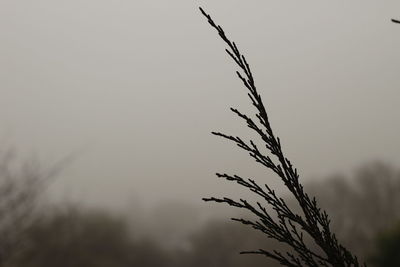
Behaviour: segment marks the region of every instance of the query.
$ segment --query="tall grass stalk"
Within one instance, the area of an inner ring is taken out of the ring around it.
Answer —
[[[259,254],[273,259],[285,266],[333,266],[338,267],[361,266],[356,256],[339,243],[335,235],[331,230],[329,216],[324,210],[320,209],[317,200],[307,194],[299,180],[299,174],[282,150],[281,140],[275,135],[271,126],[267,112],[260,95],[257,90],[252,72],[246,58],[240,51],[236,43],[229,39],[221,26],[217,25],[211,17],[200,6],[200,11],[216,31],[227,46],[226,52],[238,67],[237,76],[247,90],[249,98],[256,111],[255,118],[243,113],[234,107],[230,110],[235,114],[252,130],[261,138],[263,145],[267,150],[268,154],[261,153],[261,148],[252,140],[245,141],[240,137],[213,131],[213,134],[233,142],[247,153],[258,163],[274,172],[280,179],[295,199],[302,211],[297,212],[288,206],[284,199],[278,196],[276,192],[266,184],[262,186],[254,180],[235,175],[223,173],[216,173],[218,177],[236,183],[262,198],[262,202],[253,203],[245,199],[234,200],[226,197],[222,198],[210,197],[202,200],[228,204],[227,205],[247,210],[254,215],[255,219],[231,218],[241,223],[252,227],[268,237],[283,243],[289,248],[285,251],[275,250],[271,251],[260,249],[242,252],[248,254]],[[310,246],[308,239],[312,240],[314,244]]]

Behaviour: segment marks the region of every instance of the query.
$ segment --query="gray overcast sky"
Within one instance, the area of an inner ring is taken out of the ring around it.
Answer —
[[[73,0],[65,1],[43,0],[28,1],[0,0],[0,135],[18,147],[21,153],[37,153],[45,166],[70,153],[79,152],[79,157],[65,171],[52,189],[54,194],[62,198],[76,198],[102,205],[120,206],[135,200],[148,203],[170,200],[196,202],[205,195],[227,191],[233,189],[213,178],[216,171],[238,171],[243,174],[262,174],[238,149],[209,134],[212,129],[247,135],[245,127],[228,112],[228,106],[238,106],[250,111],[244,90],[235,78],[233,65],[224,53],[223,44],[199,13],[197,7],[202,5],[239,45],[251,64],[260,91],[268,108],[275,133],[281,136],[286,153],[306,179],[324,176],[337,171],[348,171],[369,160],[382,159],[400,167],[400,93],[400,26],[390,23],[391,18],[400,18],[400,2],[396,0],[323,1],[319,0],[284,1],[280,0],[216,1]]]

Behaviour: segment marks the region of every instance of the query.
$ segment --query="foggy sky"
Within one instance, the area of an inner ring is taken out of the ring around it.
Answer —
[[[176,0],[171,1],[79,0],[60,1],[48,0],[22,1],[0,0],[0,135],[4,142],[16,145],[20,154],[38,156],[45,167],[72,153],[79,156],[67,167],[51,190],[54,197],[80,199],[88,203],[111,206],[144,205],[168,200],[199,204],[202,196],[232,191],[233,187],[215,179],[213,174],[218,171],[238,172],[247,175],[258,175],[267,181],[274,181],[272,175],[257,168],[237,147],[209,134],[213,129],[249,137],[243,124],[228,111],[229,106],[237,106],[246,111],[252,112],[244,89],[235,77],[233,64],[225,54],[223,44],[196,8],[202,5],[237,43],[249,60],[260,92],[268,109],[273,127],[282,140],[284,150],[305,179],[314,179],[339,171],[350,170],[369,160],[380,159],[400,166],[400,111],[399,100],[400,26],[390,23],[390,18],[400,18],[400,3],[396,0],[321,1],[317,0],[277,1],[198,1]]]

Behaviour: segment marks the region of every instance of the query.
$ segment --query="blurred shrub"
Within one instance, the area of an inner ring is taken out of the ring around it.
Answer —
[[[264,237],[254,230],[233,222],[212,221],[194,230],[183,249],[176,247],[165,247],[173,233],[166,233],[151,235],[135,232],[141,229],[152,230],[145,227],[137,226],[131,231],[131,226],[125,218],[113,216],[105,211],[71,208],[42,211],[43,216],[30,218],[29,228],[24,228],[23,242],[18,242],[18,246],[10,246],[7,251],[13,256],[7,267],[92,267],[125,267],[129,266],[152,267],[247,267],[279,266],[266,257],[251,255],[239,255],[240,251],[258,248],[271,249],[280,249],[282,245]],[[400,220],[400,172],[391,166],[380,163],[372,163],[359,168],[354,177],[338,176],[309,185],[308,189],[317,196],[322,206],[328,210],[332,217],[332,225],[340,240],[362,256],[378,266],[400,266],[396,253],[399,250],[400,226],[390,231],[384,232]],[[177,211],[174,217],[178,225],[185,223],[193,223],[190,219],[183,221],[185,217],[194,216],[192,211],[183,208],[181,216]],[[173,217],[165,221],[157,211],[154,216],[146,219],[151,220],[150,229],[154,224],[173,223]],[[17,232],[20,226],[18,222],[14,225],[8,225],[3,231]],[[34,188],[15,184],[15,192]],[[8,208],[2,216],[12,216],[13,210]],[[173,231],[172,227],[158,227],[164,231]],[[165,213],[170,208],[163,206]],[[383,232],[376,240],[377,233]],[[375,257],[369,257],[374,252]]]
[[[219,221],[212,221],[207,224],[199,231],[194,234],[191,239],[192,248],[190,251],[189,260],[185,266],[198,267],[208,266],[219,267],[243,267],[247,266],[256,267],[261,267],[268,266],[272,267],[281,265],[262,255],[244,255],[238,254],[244,250],[249,250],[260,247],[268,249],[278,249],[280,245],[276,242],[261,235],[256,231],[233,222]]]
[[[11,256],[20,249],[21,243],[25,238],[25,233],[34,222],[37,217],[36,213],[40,199],[42,198],[44,190],[50,179],[56,177],[57,173],[63,166],[65,162],[61,162],[50,169],[44,170],[39,166],[38,162],[32,159],[27,160],[18,158],[14,150],[10,148],[4,148],[0,150],[0,266],[4,266]]]
[[[396,267],[400,266],[400,223],[394,227],[380,234],[377,239],[377,246],[375,255],[372,257],[371,261],[375,266],[380,267]]]
[[[28,233],[24,249],[12,262],[12,267],[43,267],[47,266],[68,267],[76,266],[77,267],[102,267],[151,266],[166,266],[162,264],[167,261],[167,255],[157,247],[154,243],[143,241],[134,241],[124,220],[112,216],[104,212],[92,211],[83,211],[71,208],[64,211],[58,211],[47,217],[37,221]]]
[[[375,242],[377,234],[393,226],[400,218],[400,171],[389,165],[381,162],[373,162],[364,165],[358,169],[353,177],[343,176],[336,176],[321,182],[314,182],[308,186],[309,192],[317,196],[321,206],[327,210],[331,216],[333,229],[337,234],[339,239],[362,258],[367,258],[372,254],[375,249]]]

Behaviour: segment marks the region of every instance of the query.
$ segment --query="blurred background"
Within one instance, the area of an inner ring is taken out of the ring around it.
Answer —
[[[214,196],[251,197],[246,191],[215,178],[214,172],[238,173],[268,184],[290,201],[278,179],[271,173],[261,168],[236,147],[210,134],[214,129],[251,139],[251,132],[229,110],[230,106],[239,107],[242,111],[254,114],[244,89],[234,75],[235,67],[224,52],[224,45],[197,9],[203,6],[237,43],[251,64],[256,83],[267,107],[275,133],[280,136],[286,156],[295,164],[307,189],[331,215],[333,226],[340,240],[363,259],[377,266],[398,266],[400,243],[400,144],[398,64],[400,60],[400,27],[390,22],[391,18],[400,18],[400,2],[392,0],[320,1],[314,0],[292,1],[227,1],[131,1],[119,0],[21,1],[1,0],[0,8],[0,266],[233,266],[273,266],[266,258],[238,255],[241,250],[279,247],[258,233],[228,220],[231,216],[246,216],[237,210],[201,202],[201,197]]]

